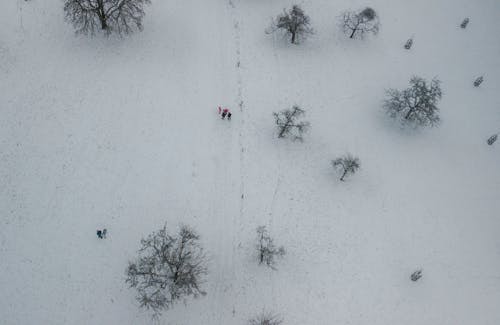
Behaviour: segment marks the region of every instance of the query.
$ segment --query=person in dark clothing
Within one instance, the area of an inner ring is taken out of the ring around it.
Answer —
[[[228,120],[231,120],[232,113],[230,112],[228,112],[227,116]]]
[[[96,233],[99,239],[103,239],[106,238],[107,230],[105,227],[103,230],[97,230],[97,232]]]

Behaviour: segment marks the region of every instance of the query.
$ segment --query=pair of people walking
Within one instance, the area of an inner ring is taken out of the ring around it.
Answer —
[[[101,230],[99,228],[96,232],[97,236],[99,239],[105,239],[107,235],[107,229],[105,228]]]
[[[222,109],[221,106],[218,106],[218,111],[220,116],[221,114],[221,118],[224,119],[225,119],[227,115],[227,119],[230,120],[231,120],[231,118],[232,114],[228,108],[226,108]]]

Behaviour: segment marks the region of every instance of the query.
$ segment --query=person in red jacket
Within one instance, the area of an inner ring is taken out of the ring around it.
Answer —
[[[222,111],[222,119],[226,119],[225,118],[228,114],[232,114],[230,113],[228,108],[224,108]],[[230,119],[229,117],[228,119]]]

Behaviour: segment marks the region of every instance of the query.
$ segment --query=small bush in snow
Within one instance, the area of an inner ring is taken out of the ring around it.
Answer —
[[[144,6],[150,3],[150,0],[64,0],[64,11],[66,20],[72,23],[78,33],[94,35],[98,30],[102,30],[108,35],[114,32],[120,35],[130,33],[135,29],[142,30],[142,20],[144,16]]]
[[[420,279],[422,276],[422,270],[418,270],[414,272],[413,272],[410,277],[410,278],[412,281],[416,281]]]
[[[464,29],[466,28],[469,22],[469,18],[465,18],[460,25],[461,28]]]
[[[305,38],[308,34],[312,34],[313,30],[310,24],[310,17],[306,15],[301,7],[295,4],[290,10],[286,10],[276,18],[273,22],[271,26],[266,32],[269,33],[274,32],[278,30],[282,30],[283,32],[291,37],[291,43],[297,44],[299,36]]]
[[[498,134],[496,134],[492,135],[492,136],[488,138],[487,143],[488,145],[492,145],[496,142],[498,138]]]
[[[350,35],[348,36],[352,39],[357,38],[363,38],[364,35],[368,33],[374,34],[374,35],[378,33],[380,26],[378,15],[376,13],[372,8],[368,7],[364,9],[359,11],[346,11],[341,15],[341,19],[340,23],[341,27],[346,35]]]
[[[276,259],[278,257],[283,257],[285,254],[285,250],[283,246],[278,247],[275,245],[273,240],[270,236],[265,226],[259,226],[256,231],[257,231],[257,244],[258,258],[259,264],[264,264],[274,269],[275,269]]]
[[[249,321],[249,325],[278,325],[282,324],[283,320],[278,316],[271,313],[268,313],[264,312]]]
[[[350,174],[354,174],[360,167],[360,162],[358,158],[354,157],[349,154],[346,155],[338,158],[332,161],[332,166],[341,173],[340,181],[344,181],[345,177]]]
[[[404,46],[404,48],[408,50],[411,49],[411,48],[413,44],[413,38],[411,38],[407,40]]]
[[[137,299],[142,307],[153,310],[155,316],[159,315],[163,309],[167,309],[175,302],[183,297],[205,295],[200,286],[203,277],[207,272],[205,256],[199,242],[199,235],[192,229],[186,226],[182,226],[178,234],[173,236],[168,234],[165,225],[163,228],[151,234],[146,238],[141,240],[141,246],[138,259],[134,262],[130,262],[126,272],[126,281],[130,286],[137,289]]]
[[[291,109],[287,109],[277,113],[272,113],[275,118],[275,122],[278,128],[278,138],[282,138],[290,136],[293,139],[303,141],[303,134],[308,130],[310,126],[309,122],[299,121],[297,120],[305,114],[305,111],[300,108],[295,104]]]
[[[415,126],[436,126],[440,121],[438,110],[437,103],[442,96],[439,80],[434,79],[429,83],[422,78],[415,76],[410,79],[410,87],[402,91],[394,89],[390,89],[386,91],[387,97],[384,101],[383,105],[390,117],[395,118],[399,118],[403,124],[412,124]]]
[[[478,87],[482,84],[484,80],[483,76],[479,76],[481,77],[476,78],[473,84],[475,86],[473,87]]]

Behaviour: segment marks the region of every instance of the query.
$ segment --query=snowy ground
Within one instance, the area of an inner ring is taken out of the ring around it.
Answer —
[[[293,3],[282,0],[157,0],[148,8],[144,32],[122,39],[75,37],[70,26],[63,21],[61,0],[9,0],[0,11],[0,276],[0,313],[3,324],[150,324],[150,314],[139,310],[132,291],[124,283],[126,262],[135,257],[140,238],[168,223],[174,229],[182,222],[196,227],[210,256],[210,271],[205,286],[208,296],[177,305],[160,319],[160,324],[211,325],[242,324],[264,308],[282,315],[287,325],[378,324],[494,325],[500,323],[500,197],[500,145],[486,146],[486,138],[500,130],[500,29],[498,0],[388,0],[358,1],[306,0],[301,2],[317,33],[299,46],[290,46],[280,37],[263,34],[272,17]],[[442,79],[444,96],[440,105],[443,122],[439,128],[406,132],[388,122],[380,106],[386,87],[403,88],[412,74]],[[382,24],[380,35],[359,42],[346,39],[336,26],[336,16],[343,10],[369,4],[379,12]],[[312,128],[303,144],[276,140],[271,113],[297,104],[305,108]],[[288,254],[275,271],[256,265],[253,254],[256,226],[267,224],[277,243],[285,246]],[[343,184],[338,181],[329,161],[348,151],[360,157],[363,169]],[[219,120],[215,111],[218,104],[230,106],[234,113],[232,122]],[[421,281],[411,283],[409,276],[416,268],[424,269]],[[108,240],[97,240],[95,229],[108,227]],[[485,81],[478,89],[472,86],[473,79],[484,74]],[[414,35],[412,51],[403,50],[404,41]],[[468,15],[472,21],[464,31],[457,26]]]

